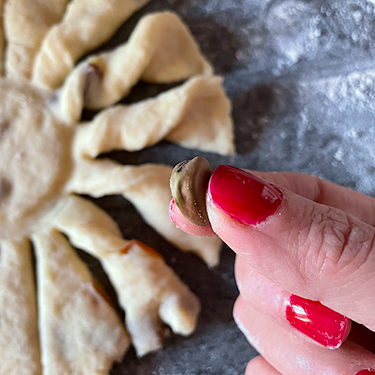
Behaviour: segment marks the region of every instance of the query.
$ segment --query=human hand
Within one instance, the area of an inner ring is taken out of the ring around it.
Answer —
[[[234,308],[234,318],[247,339],[262,355],[250,361],[245,375],[255,374],[274,375],[316,374],[365,375],[375,368],[374,341],[375,319],[375,199],[311,176],[294,173],[256,173],[257,177],[239,169],[227,166],[219,166],[211,176],[206,194],[206,207],[210,225],[205,227],[194,225],[183,216],[172,199],[170,209],[170,215],[173,222],[186,232],[198,235],[218,235],[237,255],[235,274],[240,293]],[[348,339],[352,321],[366,326],[367,330],[355,323]]]

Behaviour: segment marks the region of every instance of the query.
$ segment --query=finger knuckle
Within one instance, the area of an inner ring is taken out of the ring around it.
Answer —
[[[317,240],[312,242],[315,248],[309,250],[310,254],[315,259],[311,259],[317,268],[319,275],[327,275],[333,277],[343,273],[347,270],[351,272],[364,264],[375,247],[375,235],[373,229],[364,225],[362,227],[357,219],[339,210],[333,208],[329,208],[318,215],[317,215],[309,229],[309,236],[315,236]]]

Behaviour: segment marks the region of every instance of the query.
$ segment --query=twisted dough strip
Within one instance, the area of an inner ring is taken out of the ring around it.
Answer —
[[[196,75],[203,74],[212,75],[212,68],[200,53],[199,48],[187,28],[182,22],[179,17],[174,14],[166,12],[148,15],[140,20],[127,43],[110,52],[91,57],[78,65],[68,77],[59,94],[59,101],[60,117],[69,122],[78,122],[83,108],[98,109],[111,105],[127,95],[133,86],[141,79],[149,82],[162,83],[184,80]]]
[[[65,78],[73,68],[76,61],[91,50],[99,46],[111,37],[121,24],[140,8],[144,6],[149,0],[73,0],[69,5],[66,13],[62,22],[52,27],[48,33],[36,58],[34,67],[32,80],[36,85],[53,89],[59,87],[63,82]]]
[[[161,347],[164,336],[163,322],[170,326],[174,333],[185,335],[189,335],[195,330],[200,309],[200,304],[198,299],[179,278],[171,268],[167,266],[159,253],[136,240],[128,241],[122,238],[119,228],[109,215],[91,202],[76,196],[69,196],[62,204],[54,223],[60,230],[68,236],[72,244],[88,252],[100,260],[110,279],[116,291],[121,305],[126,313],[126,325],[131,337],[138,356],[142,356]]]
[[[51,26],[62,19],[64,13],[69,0],[7,0],[5,7],[4,21],[7,41],[8,43],[6,55],[6,69],[7,75],[16,78],[24,77],[30,79],[35,56],[41,45],[43,39]]]
[[[200,237],[187,234],[176,227],[169,218],[168,209],[171,198],[169,183],[172,167],[158,164],[144,164],[139,166],[127,165],[121,165],[109,160],[97,160],[83,159],[78,162],[72,179],[68,187],[69,192],[81,194],[87,194],[97,198],[106,195],[121,194],[135,206],[145,221],[167,240],[183,251],[189,251],[193,252],[206,262],[209,267],[214,267],[219,263],[221,240],[217,237]],[[111,240],[111,244],[107,244],[103,247],[110,249],[115,241]]]
[[[80,126],[77,130],[75,152],[85,156],[96,157],[100,154],[114,150],[136,151],[153,145],[165,138],[186,147],[215,152],[226,155],[234,153],[233,126],[230,114],[230,103],[222,88],[222,78],[213,76],[198,76],[190,79],[183,85],[165,92],[154,98],[146,100],[127,106],[123,105],[113,107],[100,113],[92,122]]]

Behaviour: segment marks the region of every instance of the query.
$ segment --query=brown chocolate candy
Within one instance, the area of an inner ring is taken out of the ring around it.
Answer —
[[[205,158],[198,156],[191,160],[187,160],[180,163],[175,166],[171,174],[170,184],[172,195],[177,205],[184,217],[194,224],[200,226],[205,226],[209,225],[208,217],[205,204],[205,194],[210,177],[213,171],[209,163]]]

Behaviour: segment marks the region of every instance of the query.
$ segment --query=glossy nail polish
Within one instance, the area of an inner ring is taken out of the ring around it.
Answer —
[[[221,165],[214,171],[209,184],[209,190],[210,198],[214,204],[235,219],[244,224],[256,225],[267,219],[270,216],[275,213],[283,198],[281,191],[270,184],[243,170],[231,166]]]
[[[375,373],[375,369],[366,370],[368,369],[364,370],[363,370],[357,373],[356,375],[371,375],[371,374],[373,375]]]
[[[331,349],[336,349],[341,345],[345,337],[348,323],[348,319],[344,316],[326,307],[319,302],[305,299],[292,294],[286,302],[286,318],[292,326],[312,339],[324,346]]]

